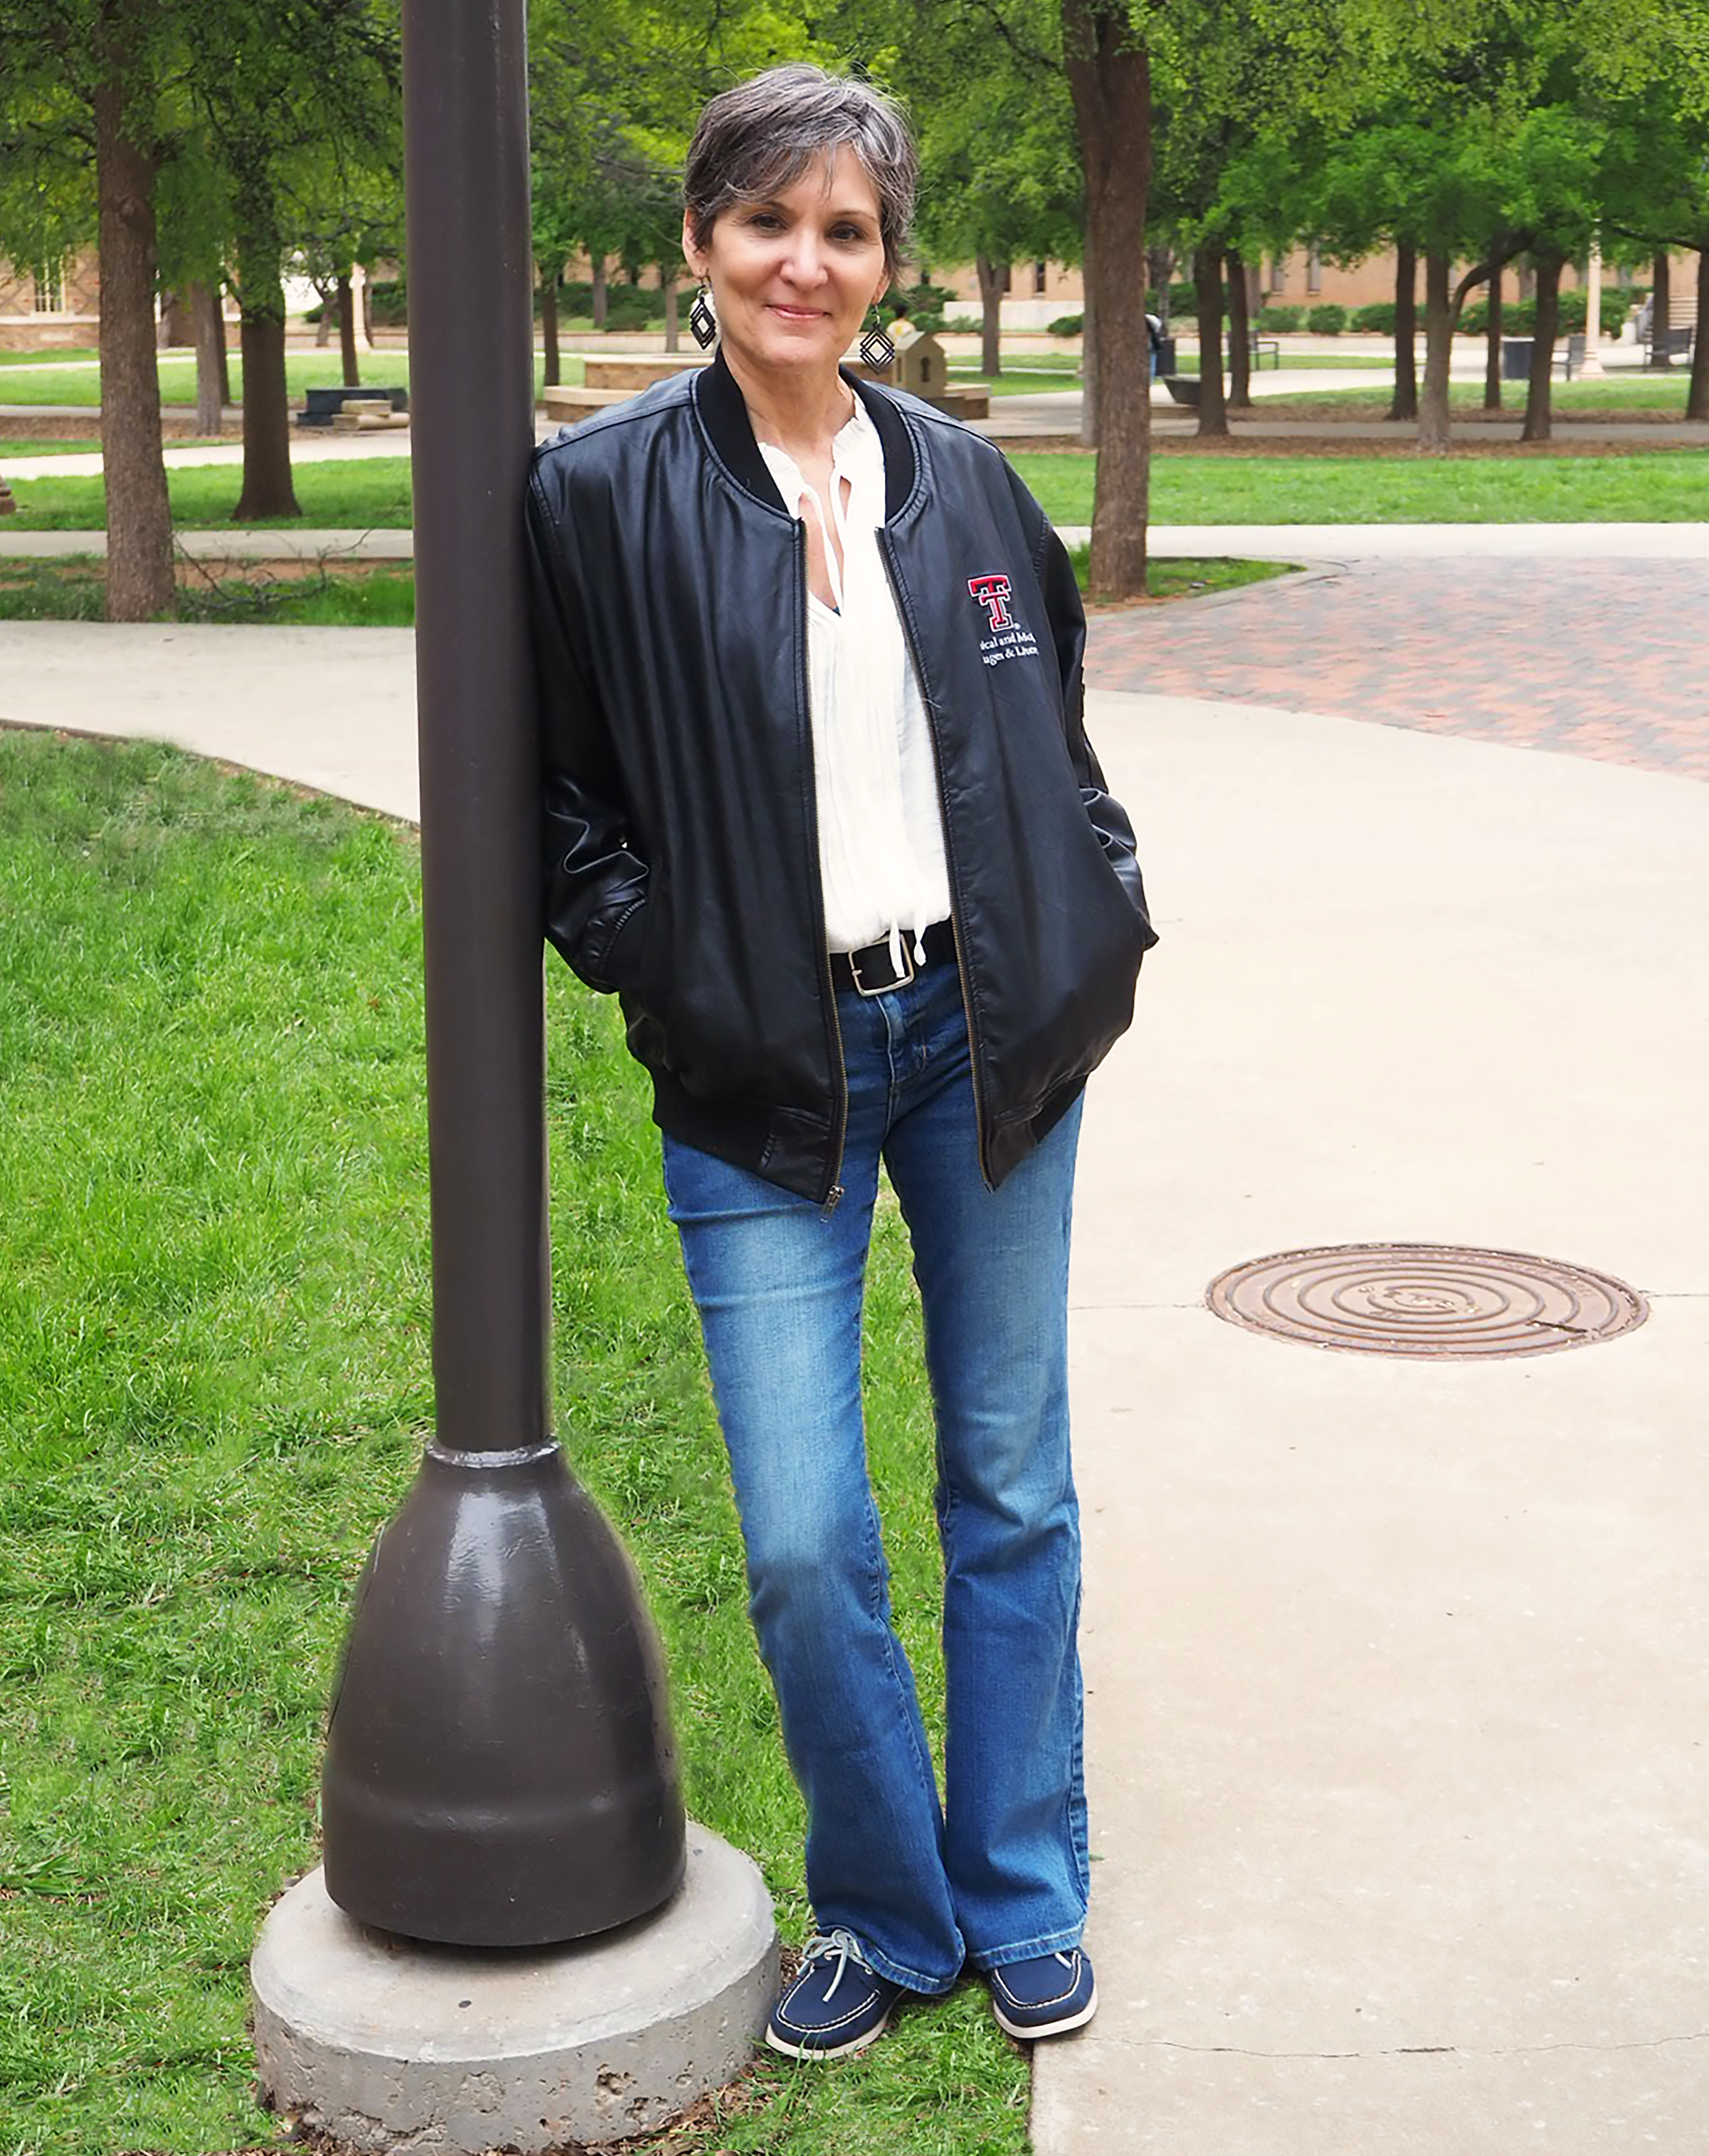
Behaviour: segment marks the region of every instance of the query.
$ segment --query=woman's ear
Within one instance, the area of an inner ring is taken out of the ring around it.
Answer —
[[[705,276],[705,257],[696,242],[690,218],[685,214],[682,228],[682,244],[683,255],[692,274],[698,279]]]

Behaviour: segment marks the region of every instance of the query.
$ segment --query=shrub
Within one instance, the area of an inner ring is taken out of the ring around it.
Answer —
[[[1583,288],[1566,290],[1559,295],[1557,335],[1582,334],[1585,326],[1588,295]],[[1503,302],[1501,326],[1504,336],[1533,336],[1536,329],[1536,301],[1508,300]],[[1624,290],[1606,289],[1601,295],[1600,320],[1603,336],[1618,336],[1627,317],[1629,300]],[[1481,300],[1466,307],[1461,317],[1460,331],[1468,335],[1484,335],[1487,331],[1489,311],[1487,300]]]
[[[371,282],[368,288],[371,304],[372,318],[375,323],[392,326],[402,326],[407,321],[407,292],[405,278],[401,275],[394,280],[381,282]]]
[[[1061,316],[1047,325],[1047,334],[1064,337],[1081,336],[1084,331],[1084,315],[1080,313]]]
[[[1396,305],[1392,300],[1364,305],[1352,311],[1348,326],[1356,331],[1394,336],[1396,325]]]
[[[1299,306],[1268,305],[1259,310],[1253,326],[1260,331],[1287,332],[1296,331],[1300,327],[1304,310]]]
[[[1310,308],[1306,316],[1306,327],[1312,334],[1333,336],[1341,334],[1346,326],[1347,311],[1345,306],[1336,303],[1323,303]]]
[[[606,328],[615,330],[645,329],[663,320],[664,293],[659,289],[632,285],[613,280],[606,286]],[[590,281],[567,280],[559,285],[560,316],[589,321],[593,314],[593,290]]]
[[[960,315],[948,319],[944,325],[945,330],[956,334],[970,335],[982,334],[983,327],[982,317],[975,316]]]
[[[1588,308],[1588,292],[1581,287],[1560,293],[1558,328],[1562,333],[1583,333]],[[1602,333],[1606,336],[1618,336],[1629,311],[1628,295],[1617,289],[1604,289],[1600,295],[1599,315]]]

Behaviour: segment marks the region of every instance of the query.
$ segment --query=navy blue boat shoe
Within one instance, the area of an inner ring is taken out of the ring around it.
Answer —
[[[894,2005],[906,1989],[871,1969],[856,1938],[845,1929],[838,1929],[828,1935],[816,1933],[807,1940],[800,1969],[775,2002],[765,2032],[765,2042],[775,2051],[796,2058],[828,2060],[857,2051],[883,2034]]]
[[[996,2020],[1008,2034],[1024,2041],[1063,2034],[1083,2026],[1094,2017],[1098,2002],[1092,1962],[1078,1948],[997,1967],[988,1974]]]

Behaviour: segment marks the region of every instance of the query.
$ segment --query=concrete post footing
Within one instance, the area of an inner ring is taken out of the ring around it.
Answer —
[[[319,1868],[288,1892],[267,1916],[251,1964],[259,2089],[263,2101],[296,2125],[378,2156],[476,2156],[497,2148],[528,2156],[573,2142],[598,2144],[656,2128],[739,2073],[764,2026],[779,1971],[771,1899],[752,1861],[692,1821],[685,1882],[658,1913],[581,1943],[531,1951],[456,1949],[401,1939],[358,1925],[329,1900]]]

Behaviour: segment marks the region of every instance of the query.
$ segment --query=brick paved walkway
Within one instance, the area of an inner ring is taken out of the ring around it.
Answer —
[[[1625,763],[1709,783],[1709,563],[1482,560],[1473,562],[1372,561],[1320,571],[1202,602],[1094,613],[1086,677],[1094,687],[1266,704]]]

